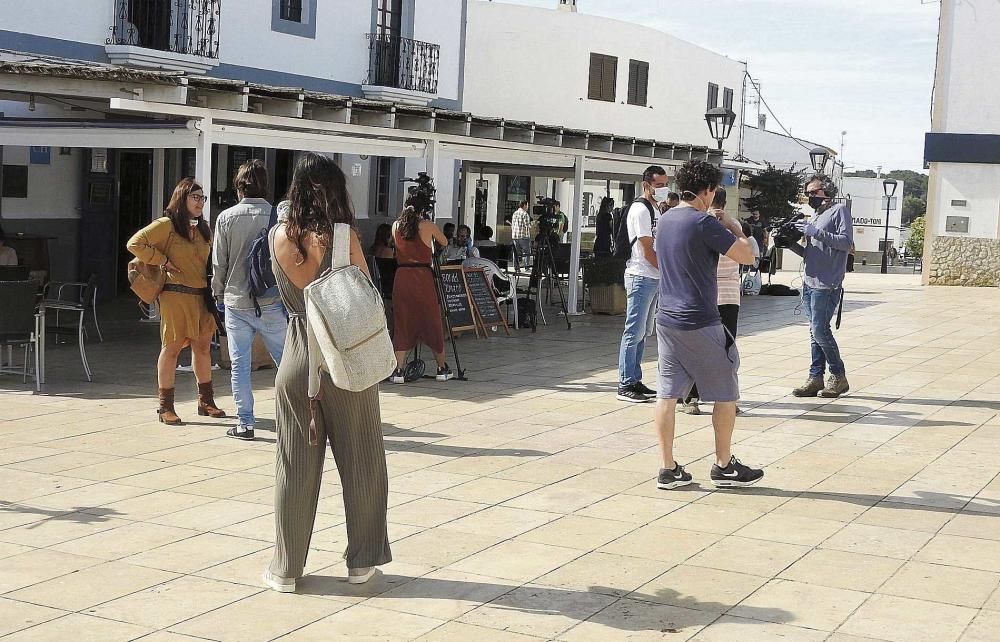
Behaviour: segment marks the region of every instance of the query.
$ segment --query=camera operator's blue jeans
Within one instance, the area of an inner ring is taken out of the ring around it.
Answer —
[[[256,335],[260,333],[265,346],[276,365],[280,364],[288,325],[286,312],[281,302],[261,307],[261,315],[258,319],[253,310],[225,309],[225,320],[231,364],[231,378],[232,390],[237,413],[240,424],[251,427],[255,423],[254,404],[251,386],[252,347]]]
[[[802,293],[803,308],[810,324],[811,352],[812,361],[809,373],[810,378],[823,377],[828,364],[831,375],[845,375],[845,366],[841,358],[840,352],[831,327],[831,322],[840,301],[841,289],[817,289],[803,286]]]
[[[619,363],[619,386],[624,387],[642,382],[641,366],[646,338],[655,330],[654,317],[659,285],[659,279],[625,274],[625,287],[627,299],[627,306],[624,331],[620,346]]]

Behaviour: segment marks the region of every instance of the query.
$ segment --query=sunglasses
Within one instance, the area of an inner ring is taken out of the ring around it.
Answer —
[[[818,190],[810,190],[805,192],[806,195],[810,197],[819,196],[821,197],[820,192],[824,190],[820,189]]]
[[[189,194],[189,198],[191,198],[201,203],[203,203],[207,202],[208,198],[206,195]]]

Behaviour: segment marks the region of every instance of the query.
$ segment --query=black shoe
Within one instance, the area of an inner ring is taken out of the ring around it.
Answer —
[[[254,440],[254,429],[251,427],[246,427],[241,425],[230,429],[226,432],[226,436],[232,437],[237,439],[251,441],[249,440]]]
[[[644,395],[651,398],[655,398],[657,394],[656,391],[646,386],[643,383],[639,382],[633,385],[633,387],[635,390]]]
[[[447,381],[454,378],[454,373],[446,363],[444,366],[437,369],[436,380],[439,381]]]
[[[712,482],[716,487],[745,487],[754,485],[762,479],[764,475],[764,471],[760,469],[753,469],[741,463],[735,456],[731,456],[730,462],[724,469],[715,464],[713,465],[710,475]]]
[[[679,464],[675,462],[675,469],[670,469],[660,468],[657,481],[657,489],[670,490],[691,484],[693,479],[692,475],[686,472],[684,468]]]
[[[637,390],[634,384],[627,386],[619,386],[616,399],[631,403],[647,403],[650,399]]]

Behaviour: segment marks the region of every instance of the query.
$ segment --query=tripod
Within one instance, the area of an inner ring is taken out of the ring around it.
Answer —
[[[535,311],[539,309],[541,304],[539,294],[541,279],[546,269],[548,269],[550,279],[555,279],[555,261],[552,251],[549,235],[542,233],[538,237],[537,247],[534,256],[532,270],[529,280],[529,284],[526,296],[528,303],[532,302],[532,294],[534,294],[534,303]],[[567,329],[571,329],[571,324],[565,299],[560,285],[557,280],[555,284],[559,296],[561,308],[566,321]],[[537,317],[532,322],[532,332],[537,332]]]

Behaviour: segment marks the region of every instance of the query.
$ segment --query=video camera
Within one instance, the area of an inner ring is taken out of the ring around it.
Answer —
[[[537,196],[537,203],[533,208],[533,214],[536,218],[538,225],[538,232],[546,238],[553,234],[558,225],[559,220],[555,210],[556,203],[555,199],[541,196]]]
[[[407,197],[405,205],[413,208],[419,213],[433,216],[434,208],[436,201],[436,189],[434,185],[433,180],[426,172],[419,172],[417,178],[411,178],[407,177],[400,180],[400,182],[407,183],[416,183],[407,189]]]
[[[770,226],[773,231],[774,245],[779,248],[787,248],[799,242],[804,235],[796,228],[796,223],[805,218],[805,215],[801,213],[796,213]]]

